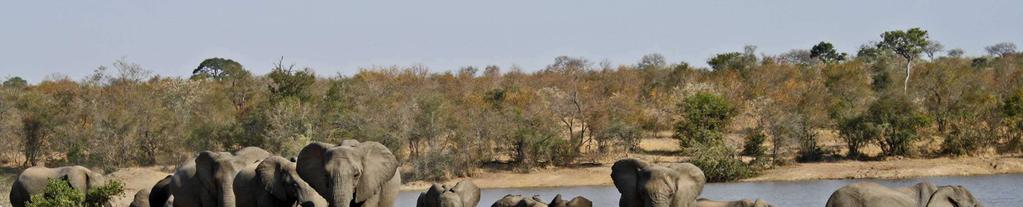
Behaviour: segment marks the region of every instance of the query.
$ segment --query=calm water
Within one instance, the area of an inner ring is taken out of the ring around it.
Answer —
[[[937,177],[890,180],[863,179],[855,180],[827,180],[783,182],[723,183],[714,183],[706,185],[701,197],[719,200],[735,200],[745,198],[761,198],[775,206],[782,207],[794,206],[823,207],[831,193],[842,186],[856,182],[865,181],[876,182],[889,187],[900,187],[909,186],[922,181],[927,181],[940,185],[961,185],[967,188],[987,207],[1019,207],[1023,205],[1023,174],[1007,174],[1005,175]],[[479,206],[488,206],[506,194],[539,195],[547,202],[560,192],[566,200],[581,195],[593,201],[595,206],[604,207],[616,207],[619,194],[613,186],[601,187],[532,188],[483,189]],[[401,192],[397,202],[398,206],[414,206],[419,192]]]

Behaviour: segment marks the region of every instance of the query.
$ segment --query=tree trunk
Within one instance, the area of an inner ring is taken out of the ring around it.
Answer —
[[[906,73],[904,83],[904,93],[908,93],[908,85],[910,77],[911,72],[912,58],[907,58],[906,69]]]

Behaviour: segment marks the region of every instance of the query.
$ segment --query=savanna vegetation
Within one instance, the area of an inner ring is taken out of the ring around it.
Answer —
[[[269,74],[252,74],[247,68],[256,67],[220,57],[201,61],[188,78],[156,76],[139,65],[122,59],[98,68],[85,79],[52,78],[32,84],[18,77],[7,78],[0,89],[0,160],[10,166],[44,162],[52,165],[75,164],[104,168],[176,164],[198,150],[233,150],[245,146],[256,146],[290,157],[311,141],[338,142],[346,138],[381,142],[399,155],[406,180],[434,180],[474,174],[474,170],[491,163],[502,163],[520,170],[549,166],[568,166],[619,158],[638,151],[639,139],[669,132],[685,149],[671,155],[687,157],[706,172],[713,182],[753,176],[758,169],[789,162],[810,162],[828,159],[870,159],[884,157],[956,156],[999,153],[1019,153],[1023,145],[1023,57],[1010,42],[988,46],[989,55],[966,57],[961,49],[948,49],[928,37],[926,30],[914,29],[884,32],[878,42],[866,43],[852,55],[837,51],[828,41],[776,55],[758,54],[754,45],[738,51],[719,54],[708,59],[709,68],[695,67],[685,62],[669,63],[659,54],[644,55],[636,64],[614,65],[578,57],[560,56],[544,68],[532,69],[470,66],[452,70],[429,70],[422,66],[365,68],[353,75],[317,75],[311,69],[276,63]],[[821,137],[834,133],[845,145],[839,149],[822,146]],[[919,147],[922,140],[938,140],[940,148]],[[880,147],[881,154],[860,153],[867,146]],[[747,141],[737,144],[724,141],[731,136]]]

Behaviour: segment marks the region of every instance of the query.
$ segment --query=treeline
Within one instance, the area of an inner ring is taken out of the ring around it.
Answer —
[[[707,60],[710,68],[694,67],[686,63],[669,63],[659,54],[645,55],[638,63],[614,66],[577,57],[558,56],[550,65],[528,73],[519,68],[471,67],[432,73],[423,66],[368,68],[350,76],[325,76],[278,62],[267,75],[253,75],[235,60],[214,57],[201,62],[188,79],[154,75],[139,65],[121,59],[108,67],[101,67],[84,79],[51,78],[34,85],[16,77],[7,79],[0,90],[0,162],[23,165],[70,163],[111,168],[142,165],[175,164],[198,150],[230,150],[255,145],[281,155],[293,155],[310,141],[338,142],[348,139],[382,142],[399,155],[408,181],[471,175],[474,169],[491,162],[508,162],[522,169],[540,166],[563,166],[618,157],[636,150],[640,139],[671,131],[685,150],[678,155],[689,156],[715,180],[727,180],[750,175],[750,167],[796,161],[813,161],[831,157],[857,159],[875,156],[933,156],[1020,152],[1023,133],[1023,57],[1010,42],[988,47],[989,55],[966,58],[958,48],[945,52],[940,44],[927,38],[926,31],[915,29],[886,32],[878,42],[865,44],[853,55],[837,52],[828,42],[778,55],[758,55],[752,45],[739,52],[722,53]],[[838,134],[848,147],[841,151],[822,146],[820,138],[828,134]],[[920,140],[940,140],[940,150],[917,146]],[[867,146],[879,146],[884,153],[866,156],[858,151]],[[725,144],[726,136],[744,136],[745,144]],[[740,154],[756,158],[752,163],[739,161]]]

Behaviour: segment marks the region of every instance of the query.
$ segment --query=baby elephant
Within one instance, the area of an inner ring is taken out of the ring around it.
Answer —
[[[589,200],[581,196],[577,196],[572,199],[568,201],[563,200],[561,194],[557,194],[556,196],[549,204],[550,207],[592,207],[592,202]]]
[[[475,207],[478,203],[480,199],[480,189],[470,181],[464,180],[457,183],[454,187],[449,188],[446,186],[435,183],[427,191],[420,194],[417,200],[417,207]]]
[[[288,206],[315,207],[324,207],[328,206],[327,201],[320,195],[306,182],[299,176],[296,170],[296,163],[282,157],[276,156],[271,156],[259,162],[251,164],[243,169],[235,176],[233,188],[236,198],[237,206],[241,207]]]
[[[711,200],[704,198],[699,198],[696,203],[697,207],[773,207],[760,199],[752,200],[747,199],[731,201],[719,201]]]
[[[130,204],[129,207],[166,207],[172,206],[170,198],[170,194],[168,189],[172,176],[168,175],[163,179],[159,181],[151,188],[145,188],[141,189],[135,194],[134,199]]]

